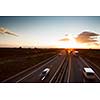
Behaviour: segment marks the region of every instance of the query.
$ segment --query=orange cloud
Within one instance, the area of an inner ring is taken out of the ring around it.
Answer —
[[[60,41],[69,41],[69,39],[67,38],[63,38],[63,39],[58,40]]]
[[[86,31],[81,33],[75,38],[77,42],[84,43],[94,43],[98,42],[97,36],[98,38],[99,34],[91,32],[88,32]]]

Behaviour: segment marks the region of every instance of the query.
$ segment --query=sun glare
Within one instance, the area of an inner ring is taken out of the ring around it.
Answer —
[[[69,41],[65,41],[59,42],[59,43],[58,47],[61,48],[79,48],[83,47],[82,44],[78,43],[74,38],[70,38]]]
[[[72,39],[67,42],[66,43],[66,47],[69,48],[79,48],[79,44],[74,40],[76,39]]]

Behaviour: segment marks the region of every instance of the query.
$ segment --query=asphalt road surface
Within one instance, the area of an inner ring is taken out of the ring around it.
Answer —
[[[63,50],[59,53],[61,54],[58,54],[50,58],[49,58],[41,63],[36,65],[35,66],[37,67],[30,68],[23,71],[9,78],[4,80],[4,81],[1,82],[3,83],[99,83],[100,81],[100,68],[92,63],[91,61],[87,59],[83,59],[83,58],[79,56],[75,56],[72,54],[68,54],[68,52],[64,50]],[[95,80],[89,80],[85,78],[82,72],[82,71],[85,66],[90,67],[95,71],[95,76],[96,76]],[[50,68],[50,72],[49,73],[45,78],[44,80],[41,80],[40,73],[41,75],[41,72],[46,68]]]

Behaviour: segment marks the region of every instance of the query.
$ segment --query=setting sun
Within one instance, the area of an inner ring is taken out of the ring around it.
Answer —
[[[73,39],[68,41],[68,42],[65,43],[67,44],[66,47],[69,48],[80,48],[81,46],[80,42],[79,44],[73,37]]]
[[[81,48],[82,46],[82,44],[78,43],[75,39],[74,37],[70,36],[68,36],[68,39],[70,40],[66,41],[60,41],[58,45],[59,48]]]

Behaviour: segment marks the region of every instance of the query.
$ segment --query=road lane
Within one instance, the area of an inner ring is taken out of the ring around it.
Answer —
[[[89,80],[83,77],[83,78],[85,81],[85,83],[99,83],[100,81],[100,76],[98,76],[98,71],[100,71],[100,70],[94,69],[96,68],[84,59],[81,57],[80,58],[81,63],[83,63],[83,67],[89,67],[93,69],[95,73],[96,78],[94,79],[96,80]]]
[[[100,82],[99,78],[98,77],[96,73],[96,79],[94,80],[90,80],[85,78],[83,74],[83,72],[82,72],[84,67],[91,67],[93,66],[89,65],[89,63],[85,60],[79,56],[75,56],[71,54],[70,57],[69,61],[69,65],[70,69],[69,67],[68,70],[69,68],[68,73],[70,72],[70,74],[68,76],[69,81],[67,80],[68,83],[96,83]]]
[[[52,83],[56,82],[55,83],[59,82],[60,77],[61,79],[61,75],[62,73],[60,72],[64,71],[63,68],[63,64],[65,63],[66,57],[67,56],[65,56],[61,63],[59,65],[57,69],[54,74],[49,81],[49,83],[54,82]]]
[[[28,78],[36,72],[39,70],[41,70],[41,73],[44,68],[44,66],[45,66],[56,59],[58,57],[55,57],[55,58],[49,61],[41,66],[37,69],[36,69],[31,72],[27,74],[23,77],[16,81],[17,83],[23,81],[27,78]],[[51,64],[50,66],[52,66]],[[36,74],[35,75],[36,77]],[[32,76],[32,77],[33,77],[34,76]],[[36,81],[36,80],[35,79],[35,81]]]
[[[63,65],[63,71],[61,75],[61,77],[59,81],[59,83],[66,83],[67,81],[67,76],[68,64],[68,54]]]
[[[83,82],[83,79],[81,71],[82,67],[81,63],[79,62],[78,57],[76,57],[72,55],[71,56],[71,69],[69,82],[72,83],[79,83]]]
[[[68,58],[69,58],[68,68],[68,72],[67,70],[68,74],[67,83],[69,83],[70,79],[71,71],[72,63],[71,65],[72,61],[71,62],[72,58],[71,55],[70,53]]]
[[[48,82],[49,79],[50,81],[50,79],[57,69],[62,61],[66,55],[66,52],[64,51],[62,51],[62,55],[60,56],[58,55],[56,59],[55,59],[51,62],[48,63],[43,66],[38,70],[34,72],[31,73],[23,78],[22,78],[16,82],[21,82],[28,83],[26,82],[30,83],[33,82],[31,83],[35,83],[36,81],[36,83],[43,82]],[[49,74],[46,78],[45,80],[40,80],[40,76],[39,76],[41,73],[45,68],[50,68],[51,69]]]

